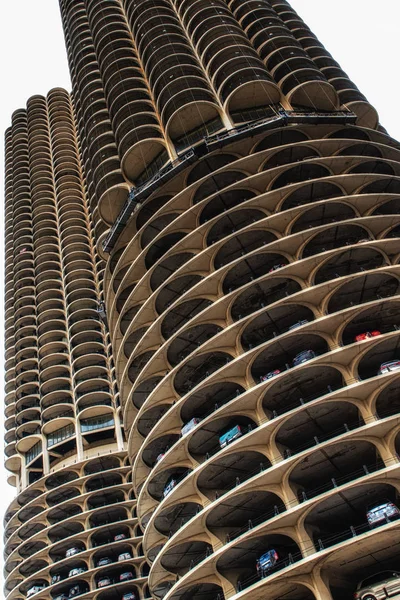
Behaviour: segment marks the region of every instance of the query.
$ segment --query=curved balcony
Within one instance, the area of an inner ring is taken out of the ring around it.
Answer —
[[[151,565],[149,585],[155,597],[180,599],[253,594],[256,585],[277,597],[290,591],[284,582],[275,588],[274,572],[304,573],[304,561],[310,561],[311,573],[320,556],[335,546],[332,511],[339,497],[363,498],[362,485],[373,495],[372,503],[398,498],[387,486],[387,474],[398,469],[396,411],[388,399],[398,386],[398,373],[384,366],[397,364],[399,275],[396,243],[398,212],[396,201],[398,156],[389,155],[383,137],[356,128],[334,129],[318,140],[318,128],[290,127],[252,140],[229,146],[216,171],[202,170],[200,161],[180,179],[180,189],[169,195],[168,184],[149,198],[147,212],[136,215],[136,230],[128,244],[117,246],[106,281],[107,314],[114,336],[125,428],[129,431],[129,453],[134,461],[133,486],[138,498],[138,516],[145,531],[144,546]],[[361,499],[353,518],[343,506],[341,540],[344,545],[352,532],[369,533],[379,545],[379,535],[369,528]],[[258,578],[256,560],[271,549],[280,557],[276,569]],[[315,586],[315,597],[340,598],[329,576],[327,587]],[[303,590],[295,588],[293,598],[308,598]]]

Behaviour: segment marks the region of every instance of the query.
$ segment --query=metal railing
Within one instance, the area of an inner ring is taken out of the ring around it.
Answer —
[[[308,111],[287,111],[280,109],[274,115],[253,121],[248,124],[239,126],[204,138],[199,144],[189,149],[183,154],[159,170],[157,174],[151,177],[140,186],[136,188],[131,188],[127,200],[102,244],[104,252],[110,253],[114,247],[121,233],[125,227],[129,219],[140,207],[142,202],[146,199],[161,185],[168,181],[198,159],[234,141],[240,140],[277,127],[300,123],[309,124],[354,124],[357,118],[355,114],[349,111],[340,111],[329,113],[324,113]]]
[[[322,551],[325,549],[374,530],[385,526],[391,522],[386,515],[384,523],[376,525],[366,523],[356,526],[351,525],[347,528],[336,534],[322,538],[318,538],[313,545],[304,549],[304,556],[301,552],[289,553],[284,559],[280,560],[266,573],[257,573],[237,582],[237,593],[285,568],[306,557],[308,558],[311,554]]]

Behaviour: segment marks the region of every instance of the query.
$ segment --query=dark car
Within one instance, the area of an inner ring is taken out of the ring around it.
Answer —
[[[120,533],[115,535],[114,536],[114,541],[119,541],[127,538],[126,534],[124,533]]]
[[[296,355],[296,356],[293,360],[293,366],[297,366],[310,360],[311,360],[316,357],[316,353],[312,350],[305,350]]]
[[[257,572],[260,577],[264,577],[268,571],[272,569],[275,565],[279,559],[279,555],[275,549],[271,549],[263,554],[257,561],[256,566]]]
[[[69,596],[67,594],[63,593],[61,594],[60,594],[53,599],[55,600],[68,600]]]
[[[119,577],[119,581],[126,581],[134,579],[134,575],[131,571],[128,571],[121,573]]]
[[[97,587],[100,588],[106,587],[107,586],[112,584],[110,577],[106,576],[98,580]]]
[[[136,594],[133,592],[127,592],[122,596],[122,600],[137,600]]]
[[[69,598],[73,598],[73,597],[81,595],[83,593],[83,589],[78,585],[74,585],[76,586],[71,587],[69,591]]]

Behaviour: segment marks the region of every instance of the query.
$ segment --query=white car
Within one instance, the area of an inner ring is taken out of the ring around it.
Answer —
[[[189,432],[196,427],[199,422],[200,424],[201,419],[197,418],[193,418],[181,428],[181,435],[183,436]]]
[[[70,548],[66,551],[65,556],[67,558],[74,556],[76,554],[80,553],[82,550],[76,547],[71,547],[73,548]]]
[[[378,372],[378,376],[380,374],[388,373],[394,371],[396,371],[400,369],[400,360],[392,360],[394,361],[389,361],[382,364],[381,365]]]
[[[369,525],[375,525],[387,520],[395,519],[399,518],[400,514],[400,510],[396,505],[391,502],[386,502],[372,508],[368,510],[366,515]]]
[[[118,561],[122,561],[127,560],[133,557],[131,555],[129,552],[125,552],[118,555]]]
[[[68,577],[72,577],[83,573],[87,570],[82,567],[78,567],[78,568],[71,569],[69,572]]]
[[[26,596],[28,598],[32,597],[34,595],[44,589],[45,589],[46,586],[43,584],[41,585],[35,585],[28,589]]]

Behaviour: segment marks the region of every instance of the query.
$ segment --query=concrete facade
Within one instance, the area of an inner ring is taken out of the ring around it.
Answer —
[[[381,128],[376,111],[286,1],[277,0],[59,0],[72,79],[73,112],[86,204],[98,301],[103,301],[108,330],[104,332],[110,378],[119,385],[115,413],[120,416],[127,438],[125,459],[119,445],[111,469],[125,478],[113,488],[134,511],[126,517],[139,570],[130,588],[138,599],[177,600],[346,600],[354,597],[359,582],[384,570],[400,571],[399,520],[387,516],[373,523],[366,513],[381,505],[400,507],[398,394],[400,386],[399,321],[400,145]],[[123,600],[129,587],[115,583],[116,566],[104,568],[115,578],[99,590],[99,571],[88,571],[82,599]],[[10,597],[22,600],[28,587],[20,567],[10,584]],[[58,583],[37,594],[39,600],[56,599],[61,589]],[[274,564],[261,570],[256,563],[266,552],[275,552]],[[86,455],[80,454],[77,475],[86,486]],[[17,266],[15,254],[9,268]]]

